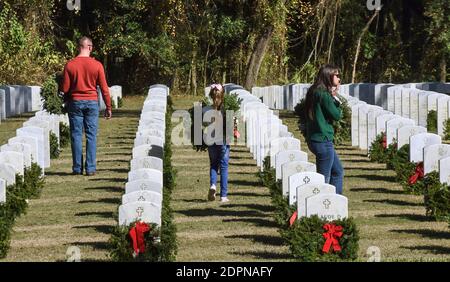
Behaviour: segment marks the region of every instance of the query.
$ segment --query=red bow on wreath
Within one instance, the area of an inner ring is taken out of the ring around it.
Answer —
[[[135,226],[130,229],[129,234],[132,240],[132,241],[134,252],[137,255],[145,252],[145,242],[144,233],[150,231],[150,227],[147,223],[143,222],[136,222]]]
[[[327,231],[323,234],[323,236],[326,240],[323,247],[322,251],[325,253],[329,253],[331,246],[333,246],[333,250],[336,252],[341,250],[338,239],[339,238],[343,236],[343,227],[332,224],[326,224],[322,227]]]
[[[424,177],[424,171],[423,162],[421,162],[416,165],[416,166],[414,174],[410,177],[408,183],[411,185],[416,183],[416,182]]]
[[[296,218],[297,220],[298,213],[296,210],[292,215],[289,220],[289,226],[292,226],[295,222]]]
[[[381,141],[382,148],[383,147],[385,150],[387,147],[387,139],[385,134],[384,133]]]

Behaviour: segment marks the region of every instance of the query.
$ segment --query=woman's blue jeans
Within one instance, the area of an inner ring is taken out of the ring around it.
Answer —
[[[83,163],[82,140],[83,128],[86,135],[86,161],[84,165],[87,173],[91,173],[96,171],[96,142],[98,123],[99,110],[98,101],[83,100],[83,101],[70,101],[68,112],[70,125],[71,139],[71,145],[73,162],[72,171],[75,173],[83,173]]]
[[[328,183],[336,187],[336,194],[342,194],[343,190],[343,182],[344,172],[339,158],[334,148],[332,141],[318,142],[312,140],[308,142],[308,146],[310,150],[316,157],[316,162],[317,172],[324,175],[326,183]]]
[[[216,185],[218,173],[220,167],[220,189],[221,187],[220,194],[221,197],[227,197],[228,188],[227,190],[228,182],[228,168],[230,149],[230,145],[212,145],[208,147],[209,158],[210,160],[210,185]]]

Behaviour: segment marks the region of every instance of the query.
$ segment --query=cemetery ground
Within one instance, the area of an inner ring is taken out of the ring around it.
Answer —
[[[26,213],[16,220],[12,234],[11,248],[5,261],[65,261],[67,248],[74,245],[80,248],[82,261],[108,261],[108,241],[117,216],[117,209],[124,191],[134,139],[140,113],[144,100],[144,96],[126,96],[124,100],[124,107],[113,111],[113,120],[107,121],[101,118],[98,138],[97,165],[97,175],[92,177],[71,175],[71,156],[70,147],[66,148],[58,159],[52,160],[51,168],[46,170],[46,184],[39,199],[31,200]],[[173,147],[173,164],[177,172],[176,185],[171,203],[177,229],[178,250],[177,261],[290,261],[289,249],[283,243],[272,215],[273,210],[268,189],[262,186],[255,174],[258,169],[248,150],[244,146],[233,147],[230,156],[229,189],[230,203],[210,202],[206,200],[209,183],[209,162],[207,152],[195,152],[191,146]],[[450,236],[447,223],[433,221],[426,216],[422,197],[404,193],[400,185],[395,182],[393,171],[386,169],[384,164],[371,163],[364,152],[348,145],[336,146],[345,170],[344,194],[349,200],[349,215],[354,217],[360,231],[359,261],[367,261],[367,247],[375,246],[380,249],[381,261],[450,261]],[[15,129],[31,116],[24,115],[1,122],[0,128],[0,145],[4,143],[15,134]],[[297,118],[293,113],[282,111],[280,116],[291,132],[302,141],[301,149],[308,153],[309,162],[315,161],[297,127]],[[189,109],[200,97],[174,96],[174,109]]]

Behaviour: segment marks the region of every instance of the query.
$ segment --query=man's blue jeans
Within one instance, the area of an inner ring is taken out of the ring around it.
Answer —
[[[313,141],[309,141],[308,146],[310,150],[316,157],[316,162],[317,172],[325,176],[325,182],[330,184],[336,187],[336,194],[342,194],[343,190],[343,183],[344,171],[338,156],[334,148],[332,141],[318,142]]]
[[[86,100],[82,101],[70,101],[68,111],[71,135],[71,145],[73,162],[72,171],[75,173],[83,173],[82,133],[84,128],[86,135],[86,161],[84,165],[87,173],[92,173],[96,171],[96,142],[98,123],[99,110],[98,101],[91,101]]]
[[[227,197],[228,173],[228,166],[230,150],[230,145],[212,145],[208,147],[209,158],[210,160],[210,185],[216,185],[218,175],[218,171],[220,167],[220,189],[221,187],[220,194],[221,197]]]

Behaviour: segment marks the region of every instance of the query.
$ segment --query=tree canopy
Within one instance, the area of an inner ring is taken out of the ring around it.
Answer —
[[[156,0],[80,0],[80,9],[69,9],[66,0],[0,0],[0,84],[42,84],[46,77],[60,71],[67,60],[76,55],[76,41],[83,35],[90,36],[94,43],[94,56],[104,64],[110,85],[121,84],[128,92],[138,93],[153,83],[165,83],[180,93],[193,94],[202,92],[203,87],[213,82],[231,82],[250,87],[256,85],[281,84],[292,82],[311,82],[318,67],[328,61],[340,66],[344,82],[387,82],[398,83],[416,81],[445,81],[449,79],[447,62],[450,56],[450,8],[447,0],[403,0],[381,1],[382,6],[379,11],[370,9],[365,0],[195,0],[191,1],[175,0],[160,1]]]

